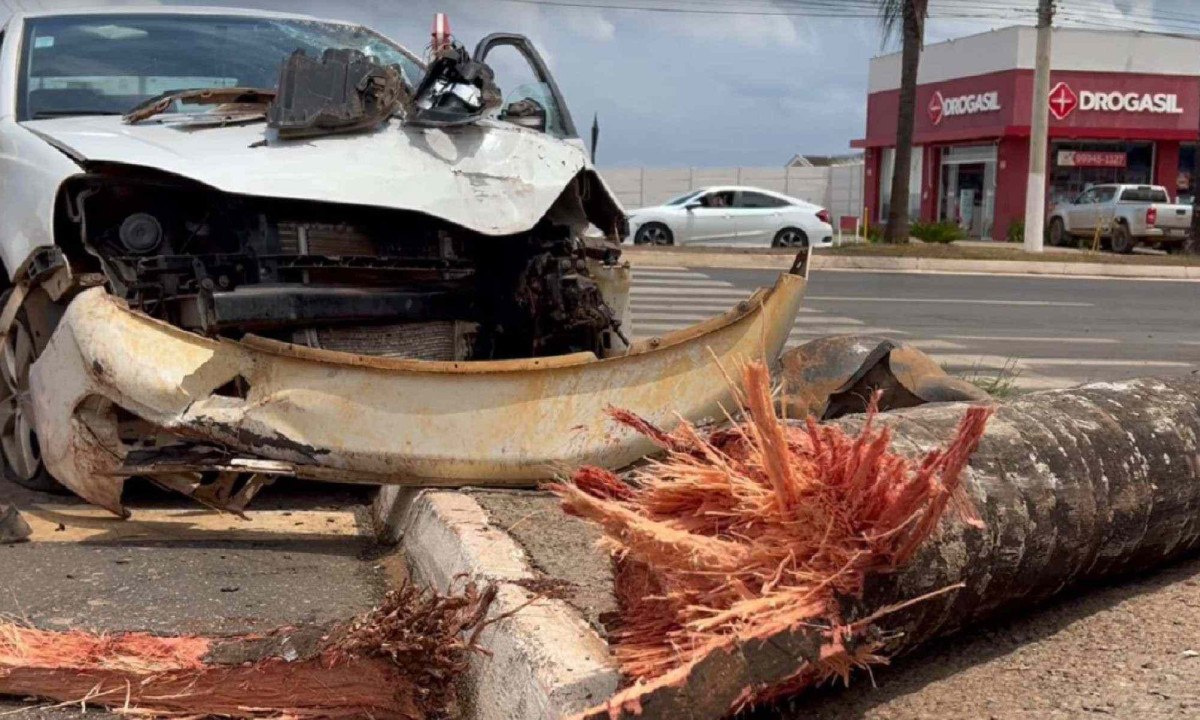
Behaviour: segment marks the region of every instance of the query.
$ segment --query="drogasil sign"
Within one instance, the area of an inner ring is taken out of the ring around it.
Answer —
[[[997,111],[1001,109],[999,93],[995,91],[982,93],[960,95],[947,98],[939,91],[935,91],[931,97],[929,105],[927,109],[931,120],[935,126],[940,124],[945,117],[952,117]]]
[[[1064,120],[1077,110],[1084,112],[1117,112],[1163,114],[1181,114],[1185,111],[1180,107],[1178,96],[1173,93],[1149,93],[1083,90],[1076,93],[1067,82],[1060,81],[1051,89],[1049,98],[1050,112],[1057,120]]]

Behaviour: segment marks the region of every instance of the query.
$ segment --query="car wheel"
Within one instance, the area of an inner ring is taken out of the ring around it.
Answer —
[[[65,493],[65,488],[56,481],[45,468],[34,423],[33,407],[29,384],[29,371],[45,342],[45,333],[39,343],[33,332],[26,309],[22,307],[18,312],[6,340],[0,348],[0,459],[5,479],[29,489],[42,492]],[[7,302],[11,289],[0,296],[0,309]]]
[[[1126,254],[1131,253],[1134,248],[1135,243],[1127,226],[1122,223],[1116,223],[1113,227],[1111,235],[1111,247],[1113,252],[1121,254]]]
[[[1067,235],[1064,224],[1061,218],[1056,217],[1051,219],[1050,226],[1049,239],[1052,246],[1060,247],[1067,244]]]
[[[674,239],[671,231],[665,224],[653,222],[642,225],[635,234],[634,241],[634,245],[649,245],[668,246],[674,244]]]
[[[807,235],[800,229],[790,227],[780,230],[775,236],[772,243],[772,247],[781,248],[805,248],[809,246],[809,241]]]

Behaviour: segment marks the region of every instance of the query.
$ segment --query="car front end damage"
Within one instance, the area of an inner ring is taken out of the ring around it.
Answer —
[[[619,238],[628,232],[621,207],[591,166],[543,62],[520,36],[493,35],[471,57],[457,45],[445,49],[414,89],[398,66],[383,67],[352,51],[327,50],[317,59],[299,51],[284,61],[277,90],[249,87],[175,92],[148,99],[125,114],[34,119],[21,125],[78,166],[57,185],[52,246],[36,251],[23,267],[0,317],[17,379],[27,378],[28,390],[11,393],[31,431],[8,444],[27,443],[25,458],[86,499],[121,515],[124,479],[142,475],[214,507],[240,512],[259,489],[278,475],[354,483],[529,485],[583,461],[619,468],[650,450],[642,438],[600,421],[607,406],[625,407],[669,428],[675,421],[660,409],[673,406],[690,420],[719,416],[732,397],[725,370],[741,361],[778,356],[806,283],[806,263],[721,317],[669,336],[632,342],[628,322],[630,267],[620,260]],[[499,45],[524,52],[548,89],[502,107],[484,56]],[[216,107],[201,113],[161,112],[198,103]],[[343,94],[324,92],[331,76]]]
[[[89,501],[122,515],[121,491],[125,478],[141,474],[223,509],[240,510],[262,484],[279,475],[343,482],[427,485],[531,485],[585,462],[619,468],[653,450],[644,438],[623,426],[603,421],[605,408],[621,406],[669,429],[682,417],[719,419],[733,397],[725,372],[744,361],[775,357],[785,343],[807,282],[803,265],[723,315],[662,337],[636,341],[621,354],[601,359],[591,352],[476,362],[416,360],[323,349],[247,334],[239,340],[206,337],[151,317],[98,287],[78,294],[30,374],[43,460],[58,480]]]

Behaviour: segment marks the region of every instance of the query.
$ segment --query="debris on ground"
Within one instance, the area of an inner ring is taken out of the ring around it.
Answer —
[[[465,671],[470,653],[480,651],[476,642],[495,591],[468,586],[459,596],[441,596],[406,585],[389,593],[379,607],[347,624],[333,627],[290,627],[263,634],[218,638],[191,636],[166,637],[140,633],[98,634],[78,630],[59,632],[42,630],[11,622],[0,622],[0,694],[41,698],[62,703],[102,706],[140,717],[315,718],[362,718],[420,720],[455,717],[457,710],[456,679]]]
[[[17,511],[16,507],[0,503],[0,545],[22,542],[28,539],[32,532],[30,527]]]
[[[935,402],[989,402],[989,394],[969,381],[949,375],[933,358],[910,344],[880,336],[844,334],[818,338],[784,352],[780,358],[781,403],[785,417],[804,418],[811,415],[821,420],[830,420],[866,411],[868,401],[878,391],[877,405],[880,411],[908,408]]]
[[[884,661],[881,639],[872,633],[875,616],[850,621],[844,616],[840,599],[859,595],[869,574],[890,572],[905,565],[948,512],[977,527],[981,521],[961,487],[960,476],[994,410],[981,406],[968,408],[948,446],[914,461],[893,451],[891,430],[878,427],[873,403],[857,435],[835,425],[790,425],[777,417],[766,366],[752,363],[745,369],[744,421],[706,434],[687,423],[667,434],[628,414],[613,413],[652,438],[668,454],[634,474],[632,488],[612,473],[595,468],[580,469],[572,483],[553,486],[566,511],[603,525],[606,545],[620,558],[617,594],[622,603],[621,623],[613,635],[615,656],[633,685],[608,702],[610,713],[641,712],[641,698],[657,688],[679,686],[710,657],[749,640],[768,640],[800,626],[815,632],[817,645],[788,659],[794,672],[782,677],[784,688],[793,689],[836,677],[847,678],[852,669]],[[781,684],[742,687],[733,706],[713,708],[718,716],[779,692]]]

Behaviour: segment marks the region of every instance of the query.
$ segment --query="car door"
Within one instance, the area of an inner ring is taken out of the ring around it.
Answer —
[[[777,230],[783,226],[782,213],[784,202],[765,193],[749,190],[737,192],[734,202],[734,210],[733,217],[736,228],[738,244],[769,246]]]
[[[687,205],[687,243],[728,244],[735,241],[737,231],[733,217],[735,193],[730,190],[717,190],[706,193],[697,200]]]
[[[1094,205],[1096,197],[1096,192],[1094,188],[1085,191],[1068,207],[1067,214],[1069,230],[1073,233],[1088,232],[1094,230]]]

